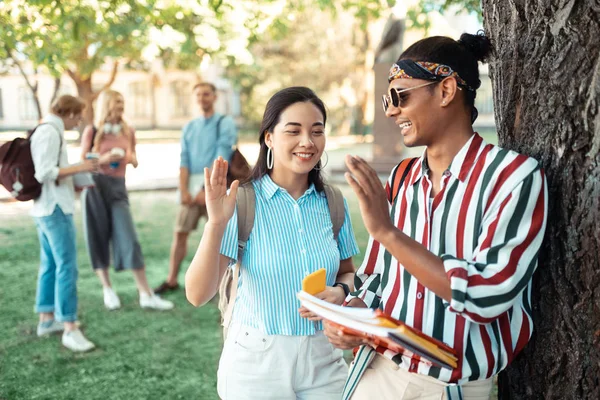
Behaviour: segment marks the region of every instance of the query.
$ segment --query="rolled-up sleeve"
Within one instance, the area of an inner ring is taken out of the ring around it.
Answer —
[[[35,170],[35,179],[41,184],[55,181],[58,177],[59,173],[59,160],[61,151],[61,133],[47,125],[42,125],[37,128],[35,132],[31,137],[31,154]]]
[[[353,230],[352,224],[348,207],[346,199],[344,199],[345,214],[345,218],[341,228],[340,229],[337,240],[339,252],[340,252],[340,259],[344,260],[356,255],[360,252],[357,244]]]
[[[181,151],[180,152],[180,167],[190,169],[189,158],[188,148],[187,141],[188,132],[190,128],[190,124],[187,124],[182,131],[180,142]]]
[[[217,145],[217,152],[216,157],[222,156],[224,160],[230,160],[232,154],[232,150],[233,146],[237,143],[237,131],[234,120],[229,117],[224,117],[220,123],[219,130],[219,137]]]
[[[547,187],[543,171],[538,168],[515,187],[496,207],[485,214],[477,246],[471,260],[464,260],[448,254],[441,256],[452,290],[452,298],[450,302],[444,302],[450,311],[457,313],[476,323],[487,323],[497,318],[510,309],[529,283],[536,268],[538,255],[544,236],[547,214]]]

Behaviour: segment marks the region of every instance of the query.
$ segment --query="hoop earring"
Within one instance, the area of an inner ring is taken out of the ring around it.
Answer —
[[[267,165],[267,169],[272,169],[274,164],[274,158],[272,152],[272,150],[269,146],[268,148],[266,157]]]
[[[315,165],[314,169],[318,171],[319,171],[323,169],[327,166],[329,160],[328,159],[328,154],[325,150],[323,153],[326,157],[326,161],[324,165],[322,164],[319,169]]]

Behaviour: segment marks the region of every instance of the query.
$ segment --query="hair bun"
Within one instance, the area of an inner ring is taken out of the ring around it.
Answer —
[[[458,41],[461,44],[466,47],[466,49],[474,55],[477,60],[482,62],[486,60],[489,56],[491,52],[491,43],[489,39],[481,29],[477,34],[473,34],[463,33]]]

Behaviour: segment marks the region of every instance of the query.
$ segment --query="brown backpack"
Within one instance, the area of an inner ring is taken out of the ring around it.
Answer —
[[[37,181],[35,177],[35,168],[31,153],[31,137],[39,127],[45,124],[40,124],[28,134],[28,138],[17,138],[0,146],[0,184],[4,186],[9,193],[18,201],[27,201],[37,199],[41,194],[42,188],[42,184]],[[59,131],[60,142],[57,166],[60,164],[60,155],[62,148],[62,136]],[[58,179],[55,184],[59,184]]]
[[[227,175],[227,182],[229,187],[234,180],[238,180],[241,182],[245,181],[249,177],[251,173],[251,169],[249,164],[246,159],[237,147],[237,143],[233,148],[233,150],[230,158],[228,161],[229,163]],[[217,122],[217,141],[219,140],[220,134],[220,127],[221,121],[226,117],[221,116]]]
[[[252,182],[239,186],[236,198],[238,223],[238,251],[237,262],[234,268],[228,267],[221,281],[219,289],[219,309],[221,313],[224,337],[227,337],[227,331],[231,321],[236,298],[241,262],[248,238],[253,227],[255,216],[255,207],[256,203],[254,186]],[[333,228],[333,234],[336,241],[345,218],[345,209],[343,196],[339,188],[325,184],[324,188],[327,199],[330,216]]]

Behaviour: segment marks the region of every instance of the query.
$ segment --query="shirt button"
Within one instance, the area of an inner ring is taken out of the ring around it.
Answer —
[[[424,295],[420,292],[418,292],[417,295],[417,299],[421,300],[423,296]]]
[[[299,229],[298,231],[299,233],[303,233],[304,232],[303,229]]]
[[[452,173],[448,170],[445,170],[443,174],[444,176],[449,177],[451,174]]]
[[[301,249],[301,254],[304,254],[302,255],[306,254],[306,249]]]
[[[416,370],[416,365],[412,365],[409,367],[411,368],[409,369],[413,371]]]

